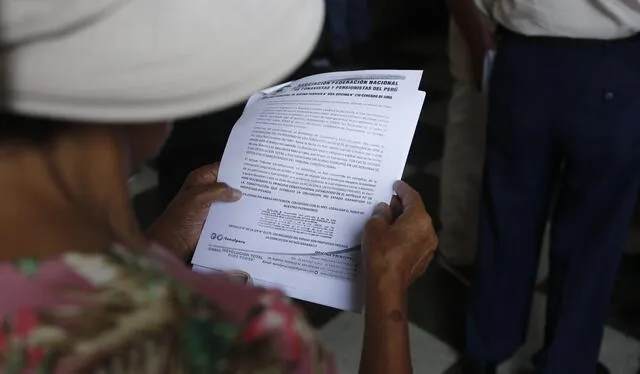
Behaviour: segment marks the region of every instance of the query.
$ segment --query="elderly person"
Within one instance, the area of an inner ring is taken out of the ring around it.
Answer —
[[[170,120],[221,108],[282,77],[307,56],[320,32],[323,10],[321,0],[283,0],[276,2],[229,2],[221,0],[57,0],[0,0],[0,65],[3,69],[0,127],[0,371],[4,373],[334,373],[331,355],[322,349],[300,314],[279,292],[252,288],[220,275],[199,275],[188,270],[178,258],[193,248],[209,205],[215,201],[235,201],[242,193],[216,181],[216,165],[195,171],[147,236],[138,230],[128,197],[127,180],[130,173],[156,153],[170,131]],[[395,184],[400,210],[379,204],[363,235],[367,288],[365,341],[362,356],[362,373],[410,373],[405,289],[426,267],[438,242],[419,195],[402,181]],[[260,62],[249,58],[259,54]]]

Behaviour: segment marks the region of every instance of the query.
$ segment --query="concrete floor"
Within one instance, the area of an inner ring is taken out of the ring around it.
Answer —
[[[379,43],[380,52],[364,68],[419,68],[425,70],[422,87],[427,93],[427,100],[422,113],[405,174],[407,180],[421,192],[431,213],[437,221],[439,188],[440,162],[443,145],[443,128],[446,122],[446,109],[451,83],[447,64],[445,36],[412,35]],[[435,263],[410,291],[410,303],[411,335],[414,369],[416,373],[445,373],[457,362],[463,339],[463,325],[462,321],[467,287]],[[638,278],[631,265],[626,271],[624,263],[621,278],[623,284],[618,287],[610,323],[607,327],[601,354],[601,359],[613,374],[636,374],[640,366],[640,327],[619,316],[616,310],[616,300],[637,296]],[[334,350],[343,373],[357,373],[363,323],[361,316],[303,303],[303,307],[322,338]],[[527,366],[530,356],[541,343],[545,297],[544,292],[536,292],[529,338],[526,346],[512,360],[501,367],[501,373],[515,373]],[[156,213],[154,188],[155,176],[152,169],[147,169],[132,182],[136,193],[136,205],[143,221],[149,222]],[[640,248],[640,241],[630,242],[631,247]]]

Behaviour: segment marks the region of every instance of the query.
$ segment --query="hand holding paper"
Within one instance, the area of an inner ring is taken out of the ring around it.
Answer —
[[[232,131],[221,164],[218,180],[241,189],[244,197],[234,204],[215,203],[212,208],[202,234],[193,259],[197,271],[239,269],[250,273],[257,285],[280,288],[294,297],[343,309],[360,310],[363,301],[360,244],[363,229],[377,202],[390,202],[393,183],[401,177],[425,95],[418,88],[422,72],[373,70],[321,74],[302,79],[253,96]]]
[[[368,221],[362,240],[366,269],[366,275],[367,283],[378,284],[381,280],[397,284],[398,292],[403,292],[425,271],[432,259],[438,244],[438,239],[433,227],[431,219],[425,208],[420,194],[403,182],[399,181],[394,184],[394,190],[398,194],[395,198],[400,206],[394,209],[386,203],[381,203],[376,206],[372,219]],[[399,212],[393,211],[399,208]]]

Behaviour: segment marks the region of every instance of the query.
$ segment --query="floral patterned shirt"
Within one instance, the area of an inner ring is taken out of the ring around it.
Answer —
[[[5,374],[26,373],[40,374],[77,373],[174,373],[335,374],[333,358],[317,343],[314,333],[304,320],[301,314],[280,292],[258,289],[232,282],[222,275],[203,275],[192,272],[161,248],[152,248],[144,252],[134,252],[116,246],[108,251],[92,254],[70,252],[55,258],[39,261],[25,259],[10,263],[0,263],[0,372]]]

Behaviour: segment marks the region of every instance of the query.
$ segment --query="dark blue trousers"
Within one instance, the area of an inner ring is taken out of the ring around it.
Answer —
[[[498,47],[490,88],[486,160],[480,222],[480,239],[476,265],[477,271],[467,316],[467,353],[471,358],[490,361],[501,361],[512,355],[524,342],[543,233],[548,218],[552,221],[549,285],[545,345],[535,361],[539,374],[594,374],[603,333],[603,328],[626,234],[640,190],[640,36],[614,41],[581,40],[558,38],[528,37],[504,31]]]

